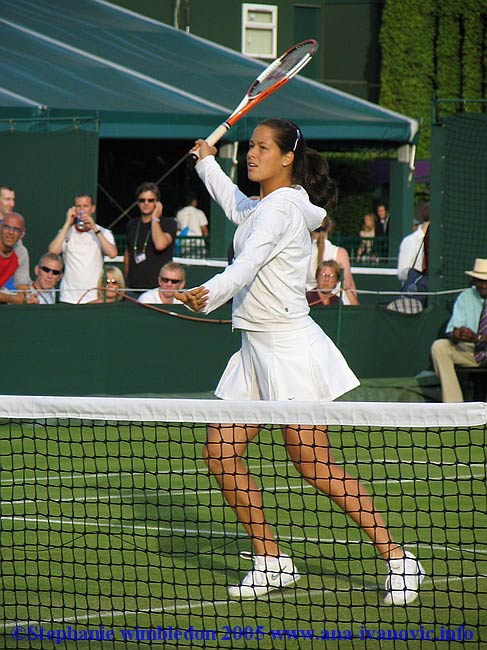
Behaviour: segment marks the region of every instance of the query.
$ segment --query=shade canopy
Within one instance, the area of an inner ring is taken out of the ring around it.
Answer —
[[[97,116],[100,121],[100,136],[173,139],[203,137],[227,117],[264,65],[238,53],[149,18],[100,0],[2,0],[0,23],[0,118],[87,116]],[[368,141],[389,145],[398,145],[413,141],[419,126],[415,120],[300,76],[294,79],[258,107],[230,131],[227,139],[246,140],[258,121],[271,116],[289,117],[300,125],[307,138],[319,140]]]

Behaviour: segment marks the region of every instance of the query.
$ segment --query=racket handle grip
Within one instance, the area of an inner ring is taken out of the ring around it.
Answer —
[[[228,131],[230,129],[230,125],[228,123],[224,122],[217,127],[205,140],[211,147],[218,142]],[[199,160],[199,147],[198,150],[192,151],[191,156],[195,161]]]
[[[225,122],[221,124],[205,139],[208,144],[212,146],[216,144],[230,129],[230,125]]]

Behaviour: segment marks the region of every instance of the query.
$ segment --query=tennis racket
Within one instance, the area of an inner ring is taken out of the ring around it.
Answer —
[[[313,55],[317,51],[318,45],[317,41],[310,39],[299,43],[288,50],[268,66],[254,81],[240,103],[228,118],[221,124],[205,139],[208,144],[214,145],[228,132],[231,127],[256,106],[286,83],[302,69],[307,65]]]
[[[211,145],[216,144],[229,130],[233,125],[258,104],[285,84],[302,69],[306,66],[318,48],[318,42],[312,39],[308,39],[295,45],[270,64],[255,80],[240,103],[230,116],[205,139]],[[167,171],[156,181],[157,186],[168,176],[190,155],[197,161],[198,157],[197,149],[185,154]],[[120,221],[137,203],[135,201],[125,210],[109,225],[110,229]]]

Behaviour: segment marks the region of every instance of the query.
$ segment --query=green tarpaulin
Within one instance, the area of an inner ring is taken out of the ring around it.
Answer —
[[[192,138],[211,130],[228,116],[258,73],[264,68],[262,64],[238,53],[153,20],[100,0],[2,0],[0,18],[0,118],[30,117],[40,115],[53,117],[77,115],[100,118],[100,137],[171,138]],[[308,139],[359,141],[371,141],[394,145],[412,141],[418,129],[416,121],[302,77],[295,79],[267,100],[230,132],[231,139],[246,139],[258,120],[270,116],[289,116],[301,125]]]

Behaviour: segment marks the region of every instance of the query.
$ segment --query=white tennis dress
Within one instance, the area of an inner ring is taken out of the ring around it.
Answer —
[[[221,169],[213,156],[208,156],[198,162],[196,169],[211,195],[220,205],[229,219],[238,225],[234,238],[235,260],[226,270],[203,284],[209,291],[209,300],[203,311],[209,313],[233,298],[232,324],[242,332],[242,349],[231,357],[215,392],[219,398],[238,400],[333,400],[359,385],[358,380],[335,345],[310,317],[305,294],[305,287],[311,252],[310,231],[319,227],[325,215],[324,209],[313,205],[303,187],[281,188],[257,202],[246,197]]]

